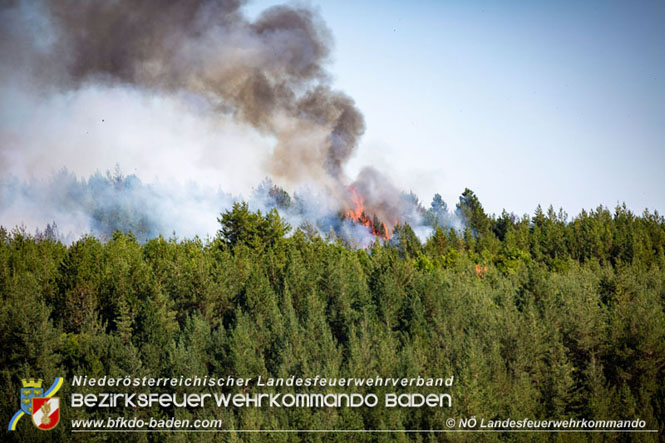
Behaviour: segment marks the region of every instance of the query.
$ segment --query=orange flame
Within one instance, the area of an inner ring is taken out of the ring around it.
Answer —
[[[351,198],[354,208],[352,209],[347,209],[344,214],[346,218],[350,219],[355,223],[363,225],[369,228],[370,232],[375,236],[381,237],[385,240],[389,240],[391,238],[391,234],[384,222],[381,225],[382,230],[380,230],[365,213],[364,198],[358,194],[354,187],[350,187]]]

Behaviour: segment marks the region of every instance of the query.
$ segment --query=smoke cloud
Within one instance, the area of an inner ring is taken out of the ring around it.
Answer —
[[[364,130],[364,120],[351,98],[330,87],[325,65],[330,55],[331,33],[315,12],[302,7],[278,6],[265,10],[253,22],[243,15],[240,1],[211,0],[181,1],[126,0],[73,2],[66,0],[51,0],[44,2],[15,1],[2,7],[3,64],[13,60],[21,60],[16,68],[29,73],[34,84],[45,89],[76,90],[93,84],[133,86],[159,94],[191,95],[206,102],[210,112],[229,116],[276,140],[268,171],[277,178],[293,184],[308,179],[334,184],[343,180],[343,167],[354,151]]]
[[[11,176],[0,179],[0,195],[2,224],[26,230],[28,226],[35,227],[38,234],[40,227],[59,240],[69,243],[84,234],[92,234],[104,240],[110,238],[116,230],[132,232],[138,240],[142,242],[161,235],[169,236],[174,234],[181,238],[192,238],[196,236],[214,235],[218,227],[215,216],[221,208],[229,208],[235,199],[229,194],[193,183],[174,186],[168,183],[143,184],[136,175],[124,175],[117,166],[113,172],[96,173],[87,179],[79,179],[68,170],[61,170],[48,179],[24,181]]]
[[[172,207],[187,207],[211,217],[228,207],[233,199],[220,191],[205,192],[186,186],[145,185],[133,174],[120,180],[98,174],[79,180],[69,172],[60,172],[43,185],[30,180],[34,173],[43,175],[44,163],[55,169],[66,167],[82,175],[118,163],[152,171],[159,178],[176,168],[189,180],[207,176],[233,175],[235,183],[263,173],[287,188],[315,187],[301,194],[299,209],[284,209],[298,225],[310,223],[325,234],[326,229],[359,231],[365,227],[335,222],[355,204],[344,169],[357,147],[365,128],[364,119],[351,97],[333,88],[327,68],[332,48],[332,34],[316,11],[302,6],[274,6],[251,19],[243,11],[242,0],[85,0],[16,0],[0,3],[0,99],[0,171],[6,177],[0,181],[0,224],[39,219],[38,214],[63,218],[68,207],[72,232],[86,232],[79,225],[104,235],[119,225],[106,216],[115,210],[127,214],[125,229],[139,230],[148,237],[178,229],[186,235],[211,230],[205,223],[195,223],[192,229],[174,218]],[[369,217],[378,217],[387,230],[403,220],[417,225],[421,213],[377,171],[367,167],[352,184],[366,198],[362,210]],[[258,198],[254,197],[258,207],[266,207],[265,197]],[[261,164],[262,171],[250,171],[249,165]],[[102,206],[95,202],[106,199]]]

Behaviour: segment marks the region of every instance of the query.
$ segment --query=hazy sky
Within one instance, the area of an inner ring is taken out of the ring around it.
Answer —
[[[557,1],[546,2],[354,1],[312,1],[330,27],[336,41],[331,67],[336,85],[354,97],[367,120],[367,130],[350,170],[372,163],[389,172],[403,188],[414,190],[428,205],[434,192],[440,192],[451,207],[466,186],[474,190],[488,211],[498,213],[504,208],[517,213],[532,213],[538,203],[564,208],[571,215],[601,204],[612,207],[624,200],[631,209],[640,212],[645,208],[665,210],[665,2]],[[275,2],[263,1],[250,3],[249,10],[258,11]]]
[[[373,165],[391,177],[399,189],[413,190],[428,207],[435,192],[441,193],[451,209],[466,186],[474,190],[489,213],[511,212],[533,214],[537,205],[561,207],[572,216],[601,204],[612,208],[622,201],[639,214],[644,208],[665,210],[665,1],[616,2],[608,1],[394,1],[331,0],[306,3],[319,11],[336,41],[327,67],[332,74],[332,86],[349,94],[365,117],[367,129],[346,171],[352,179],[364,165]],[[63,167],[82,177],[120,165],[124,172],[137,174],[145,182],[192,181],[246,197],[267,174],[272,140],[237,122],[206,111],[209,106],[189,94],[159,94],[149,89],[116,83],[84,85],[79,89],[47,94],[33,88],[13,62],[0,64],[0,75],[7,79],[0,89],[0,174],[12,173],[20,177],[41,178]],[[279,1],[259,0],[245,6],[251,17]],[[15,19],[11,26],[35,26],[34,33],[41,32],[41,24]],[[9,43],[20,46],[21,38]]]

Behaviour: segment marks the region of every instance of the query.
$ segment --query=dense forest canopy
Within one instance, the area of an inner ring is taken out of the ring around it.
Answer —
[[[67,379],[61,396],[66,398],[73,375],[178,377],[184,375],[375,377],[455,377],[452,408],[364,408],[274,409],[231,408],[111,410],[129,416],[222,418],[226,429],[443,429],[446,417],[644,419],[650,429],[665,430],[665,220],[657,212],[636,215],[623,206],[585,211],[570,220],[564,212],[538,208],[532,216],[487,215],[474,192],[465,190],[453,214],[438,195],[423,215],[434,231],[423,243],[408,224],[397,225],[391,238],[364,249],[351,248],[343,240],[287,224],[277,209],[254,213],[242,202],[220,215],[218,236],[206,240],[157,237],[140,243],[132,233],[115,232],[106,242],[87,235],[66,246],[49,231],[31,235],[20,229],[0,229],[0,372],[2,416],[8,420],[18,408],[21,378]],[[53,432],[43,433],[28,423],[8,438],[40,440],[126,440],[126,435],[71,434],[67,420]],[[66,411],[66,418],[103,417],[109,412],[86,408]],[[400,435],[394,438],[440,441],[441,434]],[[311,440],[346,440],[347,435],[308,435]],[[464,219],[464,229],[450,227],[454,214]],[[298,434],[274,434],[274,440],[297,440]],[[258,439],[262,436],[230,434],[223,439]],[[183,436],[161,434],[154,439],[186,440]],[[287,194],[275,193],[276,201],[291,204]],[[376,435],[355,435],[353,439],[373,441]],[[495,433],[486,438],[499,440],[506,437]],[[536,438],[525,434],[512,437],[528,440]],[[364,388],[378,394],[387,388]]]

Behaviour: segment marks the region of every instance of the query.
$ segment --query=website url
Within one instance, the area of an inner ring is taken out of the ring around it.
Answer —
[[[160,429],[164,430],[171,429],[218,429],[222,427],[222,419],[194,419],[196,420],[170,418],[162,419],[153,418],[147,419],[119,417],[110,417],[106,419],[95,419],[71,420],[72,430],[111,430],[124,429],[128,430],[141,429]]]

